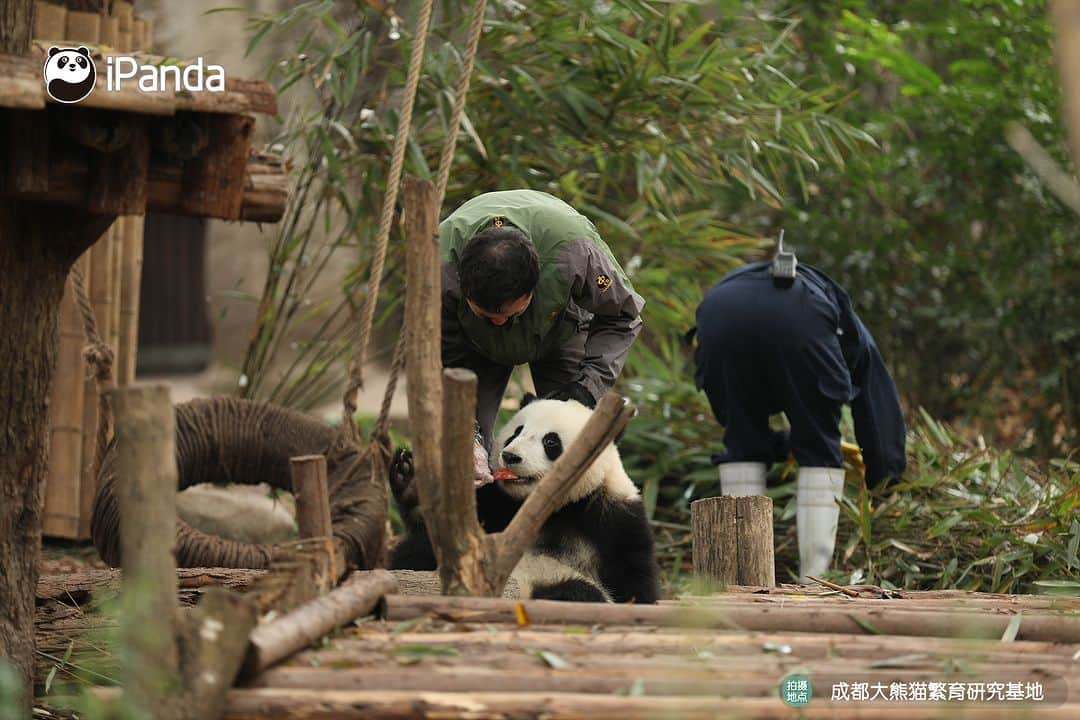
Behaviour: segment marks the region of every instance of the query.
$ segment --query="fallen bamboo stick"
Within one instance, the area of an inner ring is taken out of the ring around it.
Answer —
[[[277,662],[306,647],[335,628],[371,612],[386,594],[394,592],[398,586],[392,574],[382,569],[355,573],[350,579],[334,590],[276,619],[259,626],[251,633],[249,649],[242,674],[249,676],[259,673]]]
[[[792,607],[776,606],[719,608],[596,604],[536,600],[520,603],[532,623],[628,625],[650,625],[783,632],[818,632],[999,639],[1003,634],[1014,614],[993,615],[944,611],[938,613],[910,612],[889,606],[876,609]],[[473,622],[513,622],[517,616],[516,601],[493,598],[463,598],[391,595],[386,598],[386,619],[403,620],[428,614]],[[1080,643],[1080,617],[1059,615],[1024,613],[1017,639]]]

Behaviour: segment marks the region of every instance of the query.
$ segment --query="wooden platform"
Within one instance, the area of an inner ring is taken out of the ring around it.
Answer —
[[[739,587],[722,594],[638,607],[504,600],[390,595],[386,599],[382,619],[368,618],[342,630],[317,649],[308,650],[231,690],[226,718],[585,717],[593,718],[690,717],[787,718],[798,714],[777,697],[781,680],[796,673],[810,678],[813,698],[801,711],[804,717],[873,718],[1080,718],[1080,598],[994,595],[950,592],[888,594],[868,589],[855,598],[814,588],[784,586],[767,593]],[[64,644],[80,643],[71,633],[90,616],[72,609],[76,597],[85,605],[116,586],[115,570],[84,575],[43,578],[39,588],[39,644],[62,656]],[[208,583],[222,582],[243,590],[255,575],[247,571],[182,570],[182,599],[191,602]],[[1017,640],[1001,641],[1001,628]]]

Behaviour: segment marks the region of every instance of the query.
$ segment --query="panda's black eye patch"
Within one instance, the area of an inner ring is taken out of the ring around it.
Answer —
[[[77,60],[78,65],[83,68],[86,68],[87,64],[87,62],[84,58],[80,57]]]
[[[61,55],[58,60],[58,65],[61,66],[65,65],[68,61],[66,57],[67,56]]]
[[[556,432],[550,432],[543,437],[542,442],[546,456],[552,461],[556,460],[563,453],[563,447],[561,438]]]
[[[522,431],[524,427],[523,425],[517,427],[509,438],[508,438],[504,444],[504,448],[510,444]]]

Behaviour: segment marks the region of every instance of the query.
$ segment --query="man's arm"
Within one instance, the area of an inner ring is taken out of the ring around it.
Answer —
[[[631,346],[642,328],[641,311],[645,303],[643,298],[635,292],[621,268],[603,249],[590,240],[581,239],[568,244],[561,259],[564,270],[571,279],[571,298],[574,303],[593,314],[591,321],[579,378],[575,381],[597,401],[612,386],[622,370]]]

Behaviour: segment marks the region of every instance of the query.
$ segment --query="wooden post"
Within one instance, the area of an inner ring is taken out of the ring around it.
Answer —
[[[1080,168],[1080,4],[1073,0],[1054,0],[1049,6],[1055,32],[1055,53],[1062,84],[1063,112],[1074,168]]]
[[[141,278],[143,261],[143,242],[144,218],[137,216],[128,216],[123,218],[123,260],[121,272],[121,285],[119,326],[119,339],[117,369],[117,379],[119,386],[134,383],[136,371]]]
[[[691,502],[693,573],[729,585],[745,585],[775,587],[775,574],[772,499],[765,496],[750,496],[742,497],[720,496]]]
[[[473,456],[477,377],[472,371],[461,368],[447,368],[443,373],[442,478],[425,496],[436,499],[433,504],[441,521],[427,526],[435,549],[443,594],[460,595],[493,594],[496,589],[490,588],[485,573],[484,532],[477,519]]]
[[[308,455],[290,458],[293,495],[295,499],[296,519],[300,540],[322,539],[326,542],[322,548],[312,546],[311,543],[302,543],[301,555],[309,557],[312,561],[315,590],[315,594],[325,593],[332,587],[340,573],[333,537],[325,455]]]
[[[174,552],[177,520],[176,505],[177,471],[175,445],[175,416],[167,385],[152,385],[109,390],[115,415],[116,455],[124,593],[127,661],[125,686],[134,707],[145,717],[169,718],[177,716],[166,696],[179,670],[178,647],[175,634],[175,607],[178,590]]]
[[[118,18],[118,39],[117,50],[124,52],[129,52],[133,50],[132,44],[134,24],[133,2],[121,1],[113,2],[112,14]]]
[[[406,237],[406,270],[407,274],[405,312],[407,397],[413,448],[415,475],[418,488],[430,488],[437,493],[442,475],[441,466],[443,393],[441,377],[441,318],[440,267],[437,240],[437,211],[434,185],[429,181],[406,176],[403,189],[404,222]],[[436,498],[420,494],[425,507]]]

